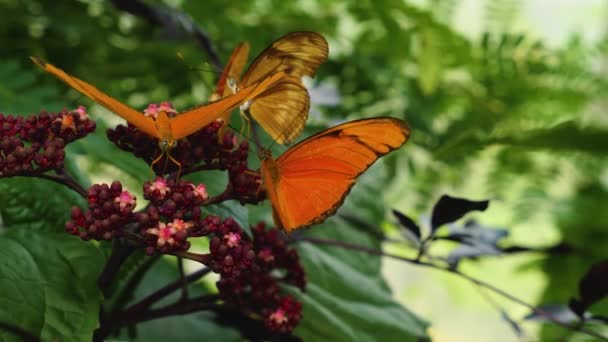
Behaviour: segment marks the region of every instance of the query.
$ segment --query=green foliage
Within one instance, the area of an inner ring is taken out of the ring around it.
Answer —
[[[594,47],[575,37],[557,49],[530,35],[511,31],[524,3],[518,0],[485,2],[483,31],[478,40],[461,34],[452,24],[460,2],[431,0],[416,6],[403,1],[317,1],[213,1],[146,1],[156,7],[171,5],[190,16],[207,33],[223,62],[237,42],[249,40],[254,55],[279,36],[293,30],[313,30],[323,33],[330,41],[331,61],[321,66],[313,84],[335,85],[342,97],[338,107],[318,108],[323,114],[312,118],[317,129],[344,120],[386,114],[406,119],[412,127],[412,138],[402,153],[385,158],[387,169],[374,169],[358,183],[341,212],[356,213],[372,222],[381,223],[390,205],[416,216],[425,213],[441,192],[503,199],[509,213],[505,225],[526,224],[545,214],[544,227],[585,252],[577,256],[549,257],[536,265],[549,279],[540,303],[565,302],[575,291],[578,280],[592,262],[605,256],[606,221],[602,215],[607,204],[605,175],[608,134],[605,114],[607,86],[605,71],[596,66],[608,56],[608,40],[606,36]],[[213,71],[192,71],[174,56],[179,51],[190,65],[211,70],[208,57],[189,35],[177,29],[161,28],[100,1],[0,1],[3,20],[0,24],[0,113],[21,115],[82,105],[91,106],[92,102],[36,68],[27,57],[34,54],[89,82],[135,108],[143,109],[149,103],[170,100],[180,110],[205,102],[216,78]],[[70,190],[46,180],[16,178],[0,180],[0,209],[2,260],[19,260],[22,271],[5,273],[13,264],[3,263],[0,298],[25,298],[12,316],[0,309],[0,321],[14,322],[46,339],[89,340],[101,299],[93,284],[103,258],[95,246],[60,234],[72,206],[84,202]],[[424,337],[427,324],[393,300],[382,276],[380,259],[334,248],[302,244],[299,248],[310,278],[309,290],[304,296],[304,320],[296,332],[306,339],[361,340],[382,336],[385,340]],[[98,124],[97,132],[69,148],[68,165],[82,184],[128,176],[130,188],[139,190],[152,173],[145,163],[111,145],[105,136],[105,111],[95,104],[91,111]],[[200,338],[230,341],[240,339],[236,332],[210,323],[208,314],[193,315],[148,322],[138,327],[138,340],[186,339],[185,330]],[[304,233],[377,248],[380,243],[338,217]],[[235,217],[242,226],[270,216],[268,205],[250,208],[234,202],[211,207],[210,213]],[[162,260],[137,291],[137,298],[175,279],[175,266]],[[223,189],[225,176],[202,172],[199,180],[207,184],[212,196]],[[541,336],[550,341],[564,331],[546,327]],[[72,309],[64,321],[74,325],[61,325],[57,305]],[[592,309],[605,313],[605,304]],[[28,314],[28,306],[42,309]],[[390,202],[378,201],[379,193]]]
[[[5,227],[9,229],[59,233],[64,231],[64,225],[70,216],[70,208],[75,205],[82,205],[84,202],[81,197],[66,187],[46,180],[18,177],[11,179],[3,179],[0,183],[0,216]],[[41,196],[41,194],[53,194],[53,196]]]
[[[98,325],[98,312],[101,301],[101,293],[97,287],[96,280],[104,260],[102,253],[92,244],[83,244],[80,239],[60,233],[47,232],[24,229],[12,229],[0,237],[0,256],[3,261],[0,282],[0,291],[3,310],[0,310],[0,321],[18,326],[45,340],[67,340],[80,341],[91,340],[93,329]],[[1,335],[3,341],[17,341],[16,337],[4,332]]]

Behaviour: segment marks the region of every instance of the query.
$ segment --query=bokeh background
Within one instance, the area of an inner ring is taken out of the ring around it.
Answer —
[[[222,62],[239,41],[250,41],[254,55],[286,32],[311,29],[324,35],[330,43],[330,59],[307,84],[313,97],[309,132],[349,119],[385,115],[406,119],[412,127],[412,138],[405,148],[386,161],[390,166],[386,182],[376,185],[368,196],[383,199],[387,214],[382,222],[388,234],[396,234],[389,208],[395,208],[423,222],[428,219],[433,203],[444,193],[467,198],[492,200],[488,211],[472,216],[483,225],[508,229],[509,235],[500,242],[502,247],[522,246],[529,250],[463,261],[460,268],[536,305],[565,303],[577,291],[577,282],[591,264],[606,257],[608,237],[608,81],[608,2],[597,0],[480,0],[292,1],[144,1],[148,5],[163,9],[172,21],[151,21],[118,8],[111,1],[91,0],[68,1],[0,0],[0,112],[28,114],[86,104],[99,125],[96,136],[80,141],[69,158],[85,167],[87,175],[94,182],[129,179],[134,190],[148,174],[145,163],[108,145],[103,128],[122,121],[35,67],[29,60],[30,55],[40,57],[97,86],[135,108],[144,109],[148,104],[169,100],[180,110],[208,101],[217,73],[210,58],[192,36],[191,22],[205,32]],[[491,341],[586,339],[550,325],[522,319],[530,312],[452,276],[384,259],[382,269],[395,297],[406,307],[431,324],[429,333],[435,341]],[[524,330],[520,338],[502,315],[506,314]],[[548,253],[545,249],[561,244],[569,246],[566,253]],[[387,245],[389,251],[415,256],[414,250]],[[432,250],[441,256],[455,247],[447,243]],[[596,309],[606,312],[606,303]]]

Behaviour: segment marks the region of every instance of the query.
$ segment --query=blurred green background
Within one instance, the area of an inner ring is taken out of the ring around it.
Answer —
[[[312,93],[311,131],[345,120],[386,114],[406,119],[412,127],[412,140],[391,160],[391,186],[381,190],[388,208],[396,208],[415,218],[428,218],[432,204],[444,193],[467,198],[492,200],[489,210],[475,216],[482,224],[510,229],[505,244],[544,248],[566,240],[577,252],[562,256],[526,253],[463,262],[462,269],[534,304],[564,303],[576,292],[578,280],[593,262],[605,258],[608,239],[608,100],[608,5],[605,1],[491,0],[343,1],[315,0],[300,1],[145,1],[171,16],[172,8],[182,11],[207,34],[223,62],[239,41],[250,41],[254,55],[282,35],[292,31],[311,30],[323,34],[330,43],[330,60],[320,67],[316,78],[306,81]],[[105,140],[103,127],[123,122],[34,66],[27,56],[36,55],[89,82],[140,110],[148,104],[170,100],[179,111],[207,101],[216,77],[207,55],[177,21],[161,26],[119,10],[108,1],[92,0],[68,1],[0,0],[0,112],[23,114],[87,105],[100,126],[95,136],[79,142],[70,158],[85,164],[93,153],[95,162],[89,161],[87,175],[95,182],[112,180],[118,174],[131,178],[133,189],[147,167],[144,162],[119,152]],[[490,302],[468,283],[452,277],[386,260],[382,269],[397,298],[408,308],[431,323],[430,334],[436,341],[512,341],[518,339],[495,307],[500,307],[519,323],[527,313],[526,309],[492,296]],[[552,340],[567,333],[560,329],[524,321],[525,340]],[[438,246],[438,254],[451,247]],[[175,56],[179,52],[184,56],[184,63]]]

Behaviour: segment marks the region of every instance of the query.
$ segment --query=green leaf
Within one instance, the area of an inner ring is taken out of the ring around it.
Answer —
[[[297,246],[307,276],[307,292],[299,296],[303,302],[303,319],[294,333],[307,341],[354,341],[397,341],[405,341],[426,338],[426,323],[395,301],[388,286],[381,273],[381,258],[361,252],[309,243],[302,243]],[[358,217],[379,227],[384,218],[384,204],[378,196],[386,183],[384,165],[376,165],[361,177],[340,212],[347,212],[349,207],[360,208],[355,212]],[[374,233],[353,227],[352,223],[338,216],[331,218],[323,224],[312,227],[303,233],[305,236],[338,241],[375,249],[381,249],[381,242]]]
[[[390,290],[380,273],[381,261],[380,257],[373,257],[364,253],[306,243],[297,246],[308,278],[306,294],[299,296],[303,302],[303,319],[294,333],[305,340],[358,341],[407,341],[427,336],[425,332],[427,324],[394,300]],[[313,228],[307,235],[319,238],[336,240],[372,248],[380,248],[379,243],[365,233],[354,229],[342,219],[336,219],[331,222]]]
[[[420,38],[420,51],[418,59],[418,64],[419,68],[418,73],[418,82],[423,94],[428,95],[432,95],[437,90],[442,72],[441,57],[441,52],[437,44],[437,34],[431,28],[426,28],[422,30]]]
[[[1,179],[0,184],[0,215],[5,226],[14,229],[30,229],[51,232],[63,232],[65,223],[70,217],[70,208],[75,205],[82,205],[84,201],[77,193],[63,185],[42,179],[17,177],[8,179]]]
[[[550,128],[544,128],[515,133],[510,135],[491,139],[489,141],[493,143],[512,145],[526,148],[559,150],[580,151],[601,155],[605,155],[608,150],[608,130],[589,127],[582,127],[573,121],[567,121]]]
[[[142,323],[137,325],[135,338],[128,338],[126,330],[121,331],[121,338],[133,341],[144,341],[148,342],[161,341],[243,341],[238,331],[218,325],[213,320],[215,314],[208,312],[200,312],[187,315],[163,318]],[[166,285],[173,282],[180,277],[175,262],[171,262],[169,258],[163,258],[156,263],[145,276],[136,292],[136,298],[140,299]],[[208,292],[199,281],[189,287],[189,296],[197,296]],[[180,291],[176,292],[161,301],[160,305],[167,305],[179,299]]]
[[[90,341],[94,330],[98,324],[98,313],[101,300],[101,294],[96,285],[96,280],[104,261],[103,255],[94,245],[67,234],[13,229],[0,236],[0,308],[0,321],[20,327],[45,341]],[[0,332],[0,341],[17,341],[11,335]]]
[[[43,109],[51,111],[56,111],[62,109],[63,105],[55,102],[58,94],[56,90],[46,85],[42,85],[37,82],[33,73],[34,67],[32,66],[31,70],[22,70],[18,62],[14,60],[4,60],[0,65],[0,112],[22,115],[38,112]]]

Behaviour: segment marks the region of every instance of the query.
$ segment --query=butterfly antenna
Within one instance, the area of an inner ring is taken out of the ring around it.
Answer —
[[[206,61],[203,61],[203,64],[213,67],[211,69],[205,68],[201,68],[195,67],[188,63],[181,52],[177,52],[176,55],[177,59],[185,66],[190,70],[197,71],[210,72],[217,73],[218,69]],[[221,72],[221,70],[218,71]]]

